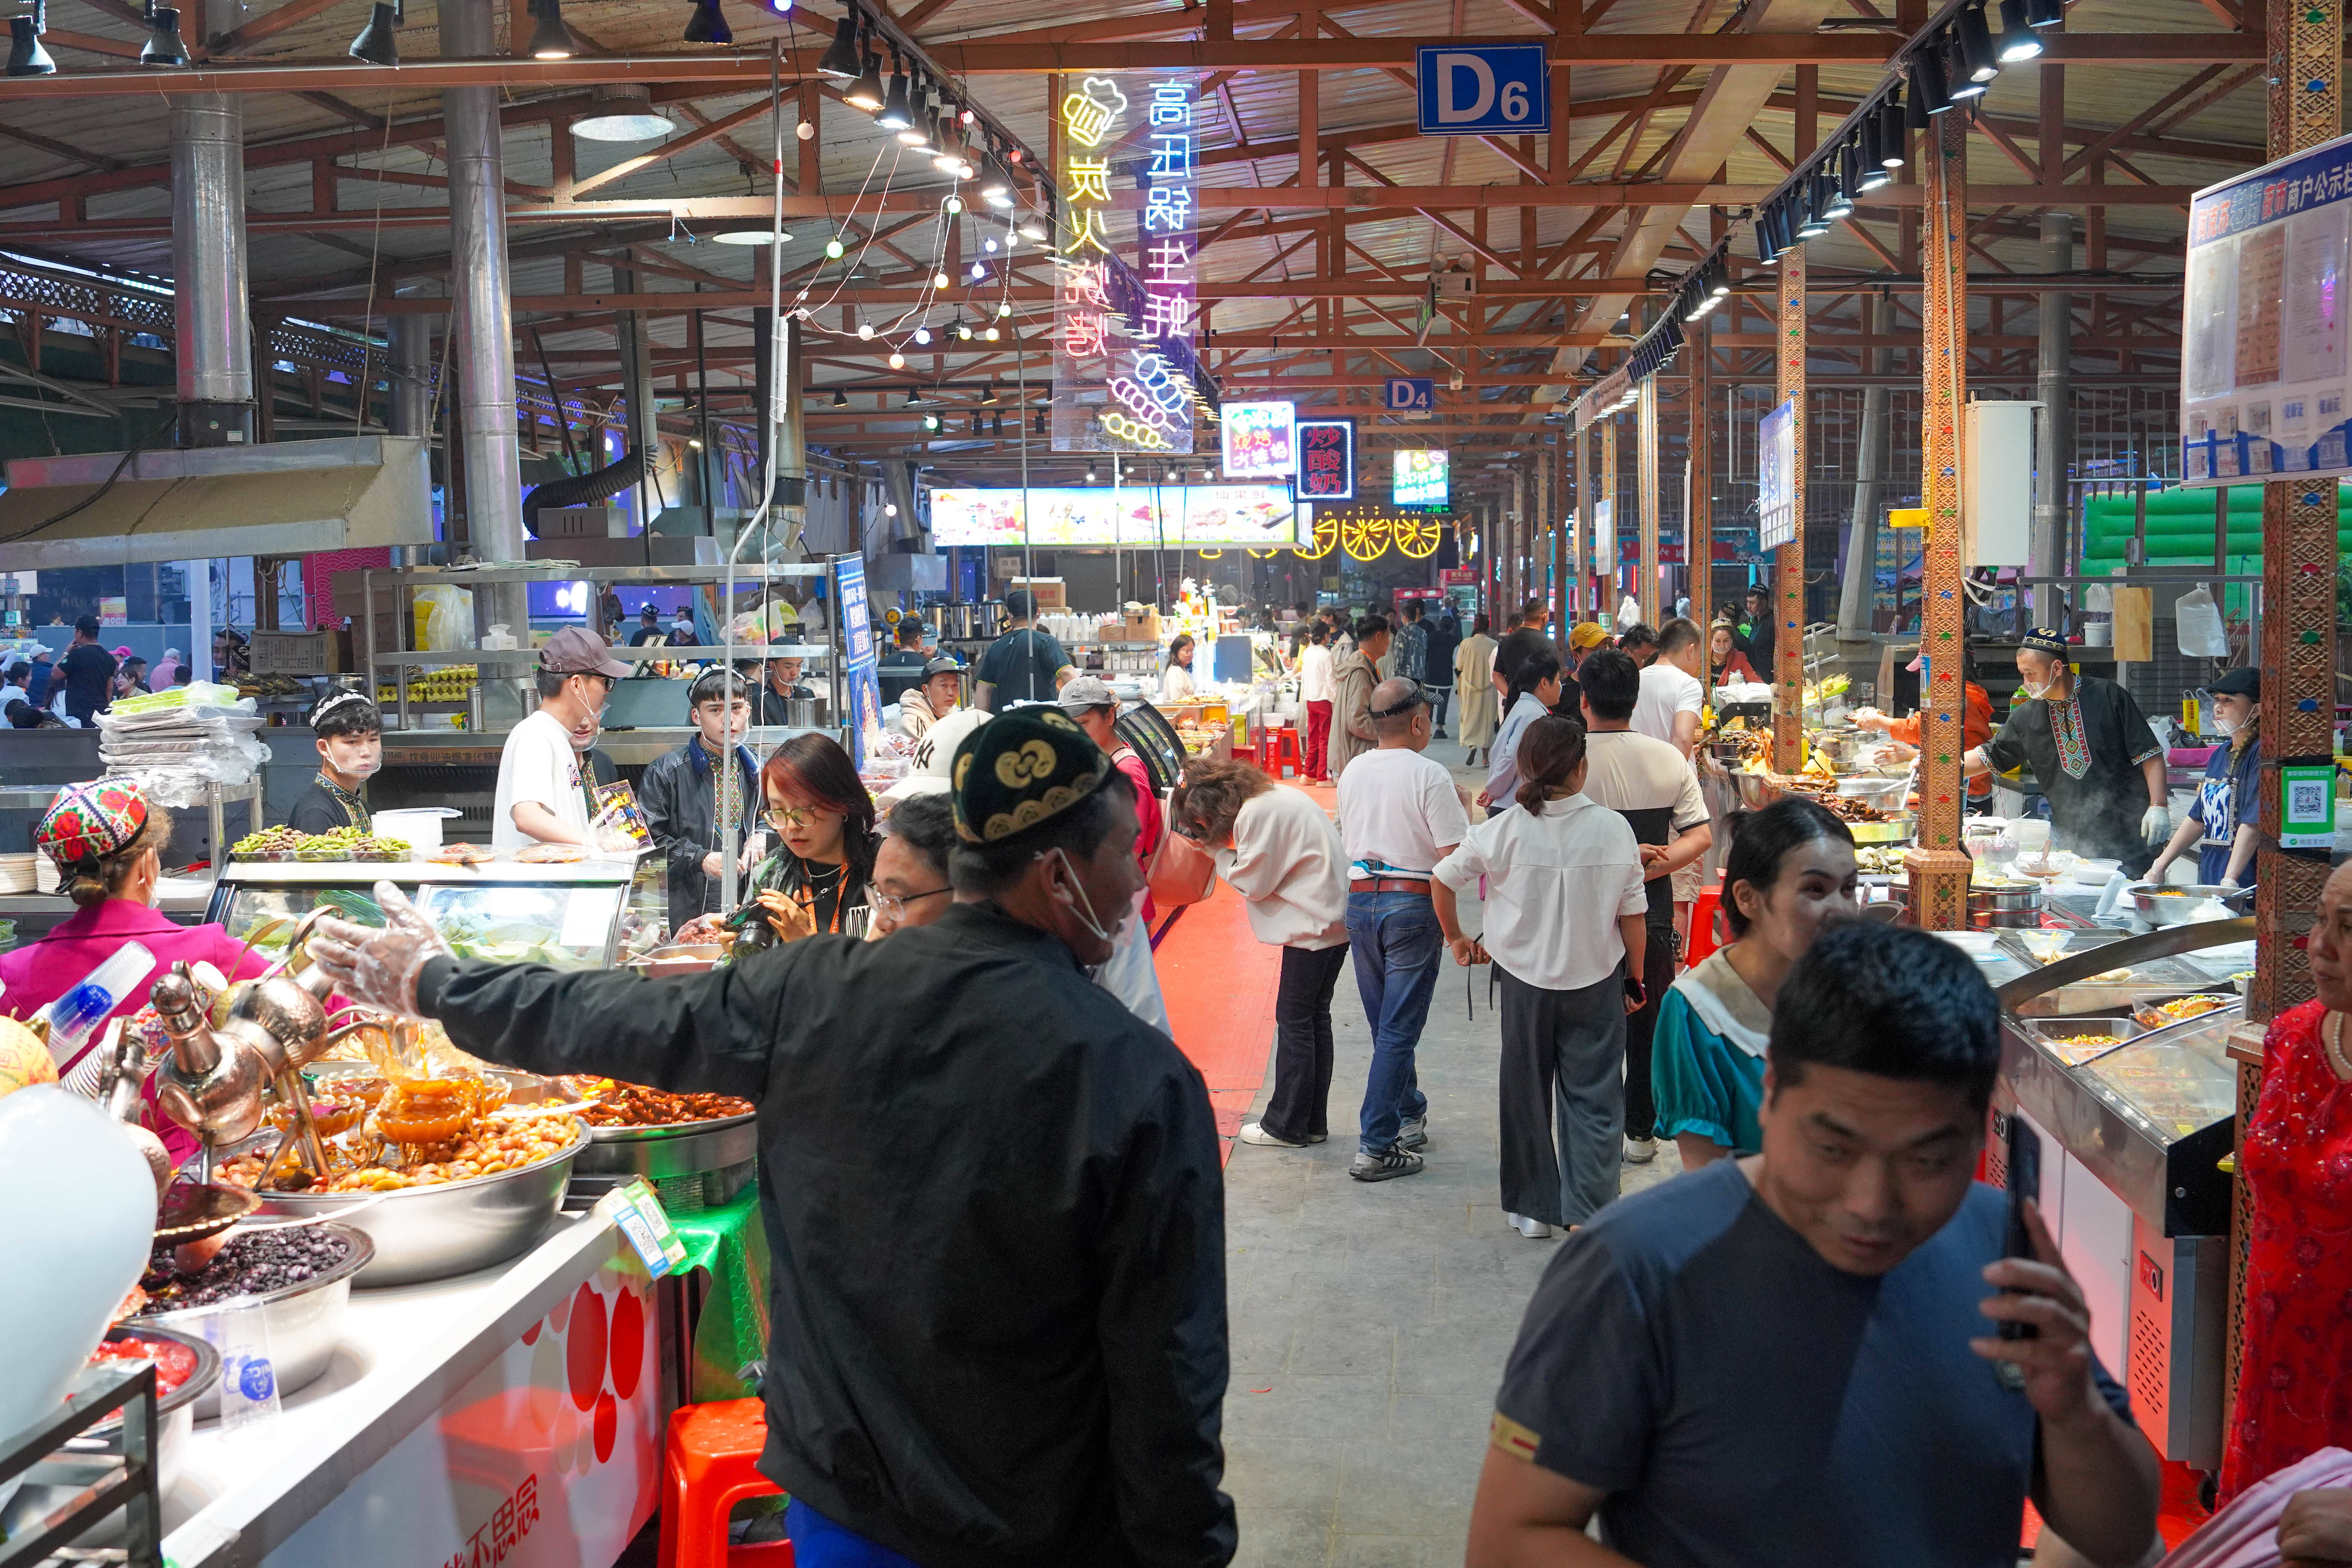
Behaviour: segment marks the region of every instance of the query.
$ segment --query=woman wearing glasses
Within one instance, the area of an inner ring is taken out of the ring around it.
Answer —
[[[752,898],[737,912],[741,945],[756,948],[821,933],[865,934],[877,847],[874,807],[850,758],[838,743],[824,735],[803,734],[785,742],[761,771],[768,824],[782,842],[751,873]]]

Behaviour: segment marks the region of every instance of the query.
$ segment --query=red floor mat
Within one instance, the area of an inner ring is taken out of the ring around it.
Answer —
[[[1269,1064],[1281,949],[1256,942],[1248,923],[1244,900],[1220,881],[1210,899],[1179,911],[1155,952],[1155,963],[1176,1043],[1201,1071],[1207,1084],[1228,1159],[1241,1119],[1255,1099]]]

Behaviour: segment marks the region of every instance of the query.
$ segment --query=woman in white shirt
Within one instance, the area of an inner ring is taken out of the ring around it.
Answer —
[[[1490,810],[1499,809],[1513,799],[1521,779],[1516,755],[1524,733],[1534,721],[1548,715],[1561,695],[1561,668],[1557,652],[1548,643],[1526,655],[1510,675],[1509,700],[1503,721],[1488,751],[1488,781],[1479,798],[1481,805]]]
[[[1255,939],[1283,948],[1277,995],[1274,1092],[1262,1120],[1240,1127],[1240,1142],[1265,1146],[1297,1147],[1327,1140],[1327,1105],[1333,1070],[1332,997],[1349,952],[1345,918],[1349,889],[1347,858],[1338,828],[1311,797],[1295,787],[1276,784],[1251,763],[1199,757],[1189,760],[1168,805],[1171,827],[1213,851],[1219,874],[1244,897]]]
[[[1328,782],[1328,746],[1336,695],[1335,659],[1329,645],[1329,628],[1318,620],[1309,626],[1300,656],[1300,699],[1307,717],[1305,753],[1307,776],[1320,782]]]
[[[1517,809],[1504,809],[1479,825],[1433,869],[1431,891],[1441,929],[1459,965],[1494,961],[1501,990],[1499,1089],[1502,1201],[1508,1221],[1529,1238],[1548,1237],[1553,1225],[1578,1226],[1616,1196],[1623,1130],[1622,1077],[1627,1016],[1640,1005],[1647,904],[1639,845],[1624,816],[1583,796],[1587,739],[1582,723],[1546,714],[1529,724],[1520,741]],[[1462,933],[1457,895],[1483,877],[1487,880],[1485,930],[1475,940]]]
[[[1179,635],[1171,645],[1163,677],[1162,700],[1172,705],[1194,701],[1196,687],[1192,673],[1192,665],[1195,653],[1195,640],[1191,635]]]

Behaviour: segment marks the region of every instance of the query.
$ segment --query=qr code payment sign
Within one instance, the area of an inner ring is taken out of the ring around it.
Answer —
[[[2289,781],[2286,787],[2285,816],[2291,821],[2302,822],[2324,817],[2327,811],[2327,783],[2323,780],[2297,780]]]

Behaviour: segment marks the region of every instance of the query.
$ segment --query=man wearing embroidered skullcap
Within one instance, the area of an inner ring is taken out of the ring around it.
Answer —
[[[2171,835],[2165,751],[2131,695],[2114,680],[2073,672],[2067,661],[2068,645],[2059,633],[2036,627],[2025,635],[2014,658],[2021,679],[2005,724],[1983,744],[1965,753],[1964,767],[1969,775],[2028,768],[2049,804],[2053,846],[2085,858],[2118,859],[2124,875],[2137,878]]]
[[[609,1075],[672,1090],[738,1094],[759,1103],[762,1211],[773,1260],[763,1474],[791,1496],[786,1525],[800,1560],[900,1568],[997,1568],[1059,1563],[1103,1568],[1219,1568],[1235,1550],[1234,1510],[1222,1490],[1221,1409],[1228,1367],[1219,1140],[1203,1080],[1171,1041],[1093,984],[1139,888],[1132,783],[1065,712],[1038,704],[983,722],[957,744],[948,771],[958,841],[949,858],[956,901],[939,920],[874,942],[819,935],[707,973],[664,979],[457,960],[391,883],[378,884],[384,929],[323,921],[310,951],[352,1000],[440,1021],[463,1049],[528,1071]]]

